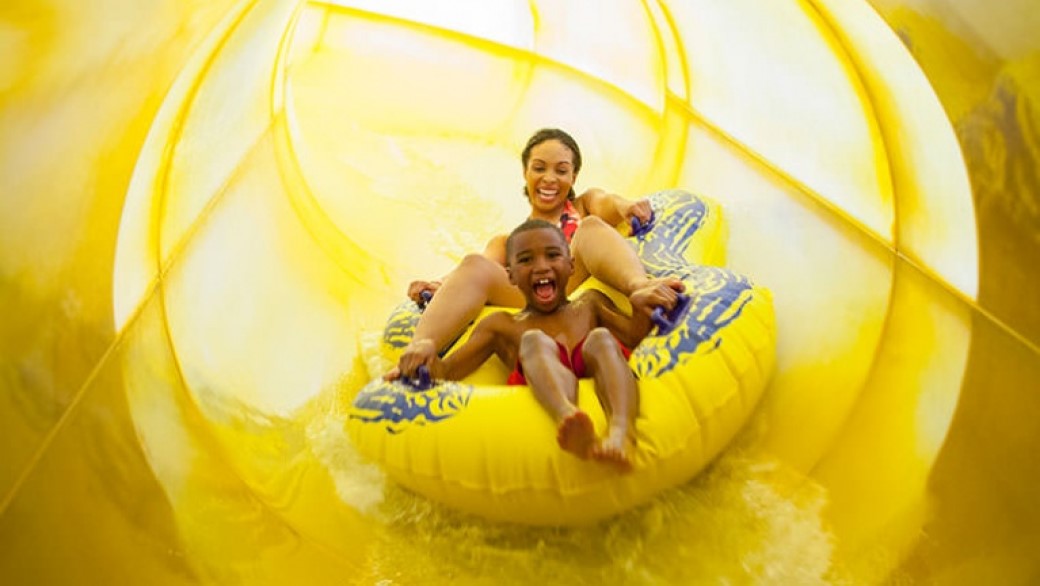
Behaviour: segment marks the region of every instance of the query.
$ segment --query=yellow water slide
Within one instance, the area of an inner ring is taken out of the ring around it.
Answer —
[[[4,584],[1035,584],[1040,582],[1040,269],[1040,12],[1032,0],[991,3],[980,0],[504,0],[410,1],[186,0],[13,0],[0,5],[0,579]],[[727,224],[727,264],[773,290],[778,324],[777,371],[748,427],[711,467],[693,481],[595,527],[533,528],[496,524],[442,508],[397,487],[357,454],[344,431],[345,408],[361,386],[385,368],[374,351],[379,328],[411,279],[435,277],[525,216],[519,150],[534,129],[559,126],[576,136],[585,157],[577,187],[599,186],[632,197],[677,186],[720,201]]]

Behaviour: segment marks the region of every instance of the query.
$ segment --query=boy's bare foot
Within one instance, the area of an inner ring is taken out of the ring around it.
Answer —
[[[595,460],[613,464],[617,466],[623,471],[627,471],[631,469],[632,465],[629,455],[630,451],[630,444],[624,432],[616,433],[610,433],[592,447],[590,454],[591,458]]]
[[[596,439],[594,426],[589,416],[583,411],[577,410],[562,420],[558,428],[557,440],[561,448],[578,456],[583,459],[589,456]]]

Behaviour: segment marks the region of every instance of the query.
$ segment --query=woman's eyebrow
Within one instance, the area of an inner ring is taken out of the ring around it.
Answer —
[[[537,163],[548,164],[548,162],[542,159],[538,158],[533,158],[529,161],[532,163]],[[562,160],[555,163],[557,165],[572,165],[573,163],[568,160]]]

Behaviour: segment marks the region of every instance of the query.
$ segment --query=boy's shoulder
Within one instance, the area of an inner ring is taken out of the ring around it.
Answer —
[[[599,290],[590,288],[583,291],[575,298],[574,302],[589,303],[600,305],[609,304],[614,304],[608,295]]]
[[[606,294],[600,291],[593,289],[587,289],[578,295],[571,303],[572,311],[578,314],[583,314],[588,313],[599,314],[603,309],[610,310],[616,307],[611,298]]]
[[[491,325],[498,325],[511,323],[515,321],[518,314],[507,311],[495,311],[480,319],[480,323]]]

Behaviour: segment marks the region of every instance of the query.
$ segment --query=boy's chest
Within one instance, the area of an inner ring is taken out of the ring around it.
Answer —
[[[531,320],[525,329],[538,328],[549,336],[562,344],[569,350],[575,347],[588,333],[595,325],[593,321],[593,314],[580,308],[568,308],[568,310],[558,312],[550,316],[544,316]]]

